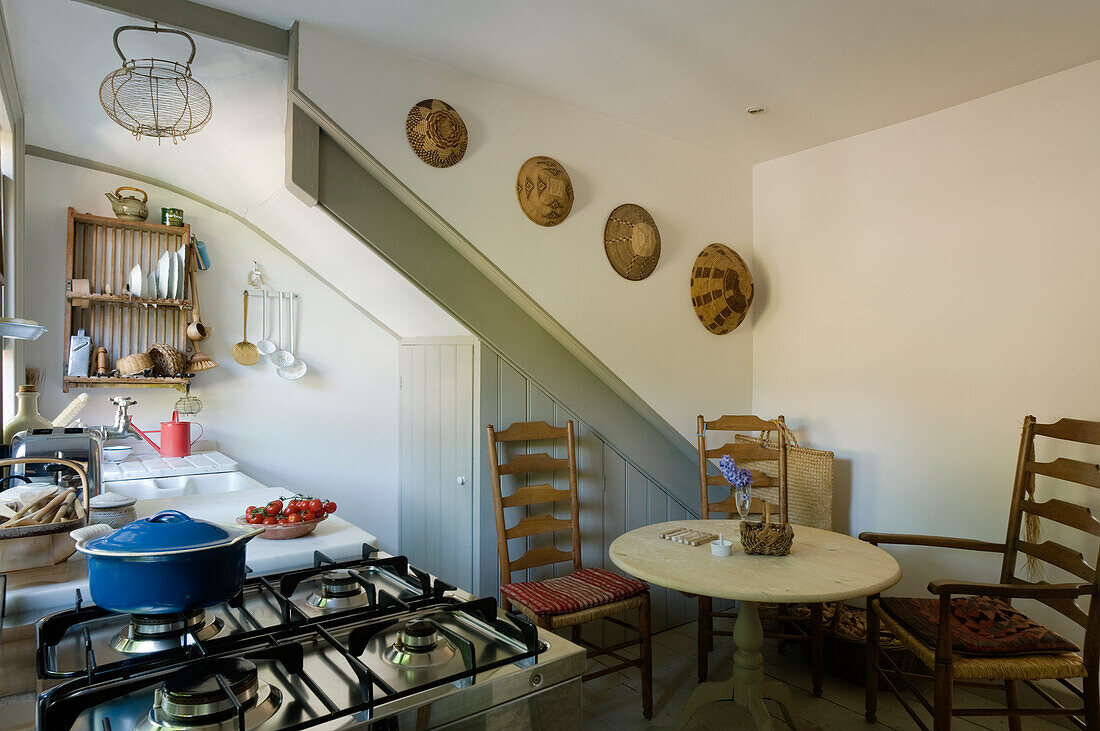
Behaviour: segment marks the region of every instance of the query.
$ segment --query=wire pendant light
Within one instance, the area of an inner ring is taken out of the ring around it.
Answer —
[[[123,26],[116,29],[113,39],[114,47],[123,62],[122,66],[105,77],[100,87],[100,101],[108,116],[139,139],[143,136],[160,138],[171,137],[174,143],[201,129],[210,120],[213,105],[208,92],[191,74],[191,64],[195,58],[196,47],[192,37],[183,31],[159,28],[155,23],[153,28],[137,26]],[[119,47],[119,35],[126,30],[177,34],[187,39],[191,47],[190,57],[183,63],[155,58],[128,59]]]

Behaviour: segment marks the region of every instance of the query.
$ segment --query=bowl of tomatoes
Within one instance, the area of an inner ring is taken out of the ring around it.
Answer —
[[[276,499],[263,506],[249,506],[244,515],[237,518],[237,523],[262,526],[265,530],[258,538],[273,540],[297,538],[313,532],[318,525],[337,509],[336,503],[330,500],[304,495],[295,495],[289,498]]]

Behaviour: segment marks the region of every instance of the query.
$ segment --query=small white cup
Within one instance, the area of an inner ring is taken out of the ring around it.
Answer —
[[[712,555],[722,557],[727,557],[731,555],[732,549],[732,542],[727,540],[715,540],[710,542],[710,546]]]

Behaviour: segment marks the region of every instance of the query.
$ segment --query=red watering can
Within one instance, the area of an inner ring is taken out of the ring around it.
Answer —
[[[162,457],[186,457],[191,455],[191,447],[202,435],[202,428],[199,424],[200,434],[192,441],[190,437],[190,429],[193,422],[180,420],[178,412],[173,411],[172,421],[161,422],[161,429],[148,431],[148,433],[161,433],[161,445],[159,446],[150,439],[146,432],[141,431],[131,420],[130,424],[134,431],[147,441]]]

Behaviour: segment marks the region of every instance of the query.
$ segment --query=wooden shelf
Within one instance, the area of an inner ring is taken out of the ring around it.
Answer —
[[[186,327],[194,312],[193,275],[187,273],[181,298],[134,297],[127,293],[129,273],[138,267],[143,272],[153,271],[164,256],[182,256],[184,273],[194,272],[195,252],[191,244],[190,226],[173,227],[152,223],[124,221],[108,217],[77,213],[71,206],[68,210],[66,281],[62,359],[62,373],[68,373],[68,345],[70,336],[82,330],[90,339],[92,368],[96,348],[105,348],[109,368],[128,355],[147,352],[154,343],[164,343],[183,353],[187,351]],[[171,387],[183,391],[190,379],[186,377],[107,377],[62,377],[62,389],[96,387],[131,388]],[[74,280],[86,280],[89,294],[71,292]]]
[[[65,376],[62,381],[67,391],[68,387],[124,387],[139,388],[172,387],[183,392],[190,379],[182,377],[142,377],[138,376],[128,377],[117,376],[113,377],[71,377]]]
[[[66,292],[66,299],[71,300],[86,300],[97,303],[127,306],[140,306],[147,305],[171,307],[189,311],[193,308],[191,301],[187,299],[177,299],[134,297],[127,295],[83,294],[70,292]]]

